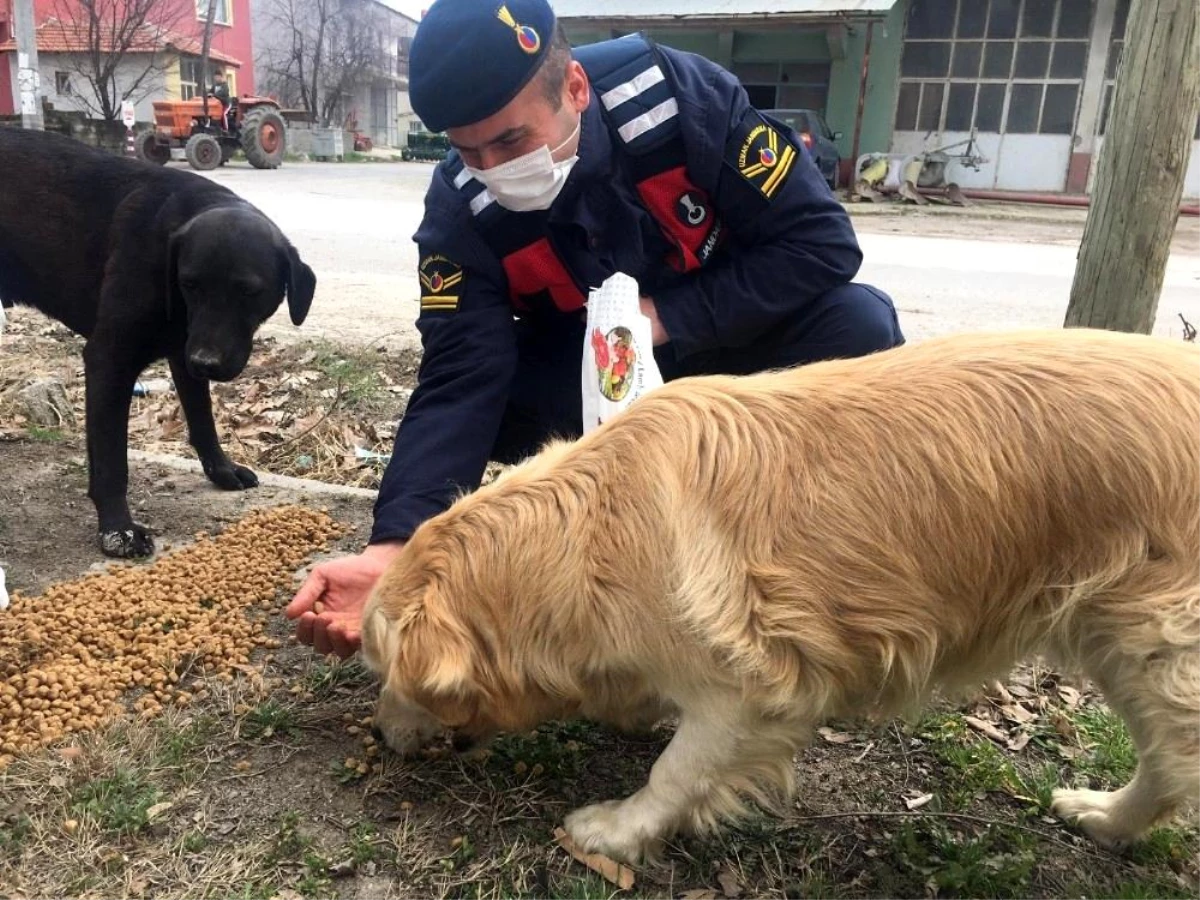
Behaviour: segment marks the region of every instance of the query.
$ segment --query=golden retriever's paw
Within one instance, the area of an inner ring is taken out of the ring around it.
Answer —
[[[651,823],[640,821],[636,806],[626,801],[609,801],[581,808],[568,814],[564,822],[565,830],[577,846],[586,852],[601,854],[619,862],[635,865],[644,861],[657,859],[661,850],[662,838]]]
[[[1114,793],[1082,789],[1058,789],[1052,792],[1051,812],[1057,817],[1078,827],[1099,845],[1112,850],[1124,849],[1136,840],[1136,836],[1129,834],[1125,825],[1118,821],[1111,811],[1114,801]]]

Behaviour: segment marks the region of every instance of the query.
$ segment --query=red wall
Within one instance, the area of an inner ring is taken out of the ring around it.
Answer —
[[[212,48],[238,60],[241,64],[236,76],[237,89],[240,94],[254,93],[253,37],[251,27],[250,0],[232,0],[232,26],[213,25]],[[161,8],[165,10],[179,10],[178,15],[172,12],[168,15],[175,30],[193,37],[199,43],[203,36],[203,22],[196,16],[196,0],[164,0]],[[0,114],[11,113],[13,105],[11,79],[8,67],[8,54],[0,54]],[[35,15],[39,24],[52,16],[71,0],[34,0]],[[0,0],[0,19],[12,22],[12,0]]]
[[[12,115],[16,112],[13,96],[13,87],[11,75],[11,65],[10,58],[12,54],[0,53],[0,115]]]

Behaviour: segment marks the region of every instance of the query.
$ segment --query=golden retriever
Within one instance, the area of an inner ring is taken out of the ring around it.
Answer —
[[[869,356],[744,377],[699,377],[667,383],[580,441],[556,443],[420,527],[377,585],[363,613],[363,657],[383,682],[375,720],[390,747],[407,754],[447,728],[464,742],[575,715],[633,728],[675,713],[680,724],[643,787],[630,797],[579,809],[565,818],[567,832],[582,848],[630,862],[653,856],[677,830],[705,831],[741,813],[743,795],[767,804],[794,789],[793,754],[825,718],[912,714],[937,690],[952,691],[1005,675],[1020,659],[1038,653],[1092,677],[1130,729],[1141,758],[1133,780],[1118,791],[1058,790],[1052,809],[1109,848],[1124,846],[1196,798],[1200,783],[1200,348],[1178,341],[1093,330],[968,334],[934,339]]]

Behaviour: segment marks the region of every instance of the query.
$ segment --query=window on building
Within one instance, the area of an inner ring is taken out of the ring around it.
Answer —
[[[195,0],[197,19],[201,21],[207,21],[210,2],[215,3],[213,23],[227,26],[232,24],[232,0]]]
[[[55,87],[56,93],[60,96],[70,96],[74,94],[70,73],[62,71],[55,71]]]
[[[788,109],[812,109],[825,114],[830,78],[830,64],[826,62],[773,62],[769,63],[734,63],[731,70],[739,79],[747,92],[751,105],[759,109],[783,108]]]
[[[180,81],[181,99],[188,100],[200,96],[201,85],[204,80],[201,75],[202,68],[200,59],[195,57],[183,57],[180,61]]]
[[[1125,39],[1131,0],[1117,0],[1117,4],[1106,64],[1105,77],[1105,86],[1102,109],[1097,124],[1097,135],[1104,136],[1112,107],[1115,90],[1115,81],[1119,67]],[[1198,117],[1193,139],[1200,140],[1200,117]]]
[[[902,55],[900,95],[894,124],[897,131],[964,131],[1057,134],[1072,134],[1086,62],[1092,17],[1093,0],[910,0]]]

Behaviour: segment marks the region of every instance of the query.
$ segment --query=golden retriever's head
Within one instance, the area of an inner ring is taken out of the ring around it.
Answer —
[[[362,641],[363,661],[382,681],[374,722],[389,747],[403,755],[411,754],[445,730],[451,731],[455,748],[462,751],[485,742],[499,731],[528,728],[569,711],[571,705],[552,699],[513,666],[506,639],[514,626],[507,603],[497,601],[474,577],[464,577],[463,569],[471,566],[466,554],[436,555],[419,533],[385,572],[364,610]]]

